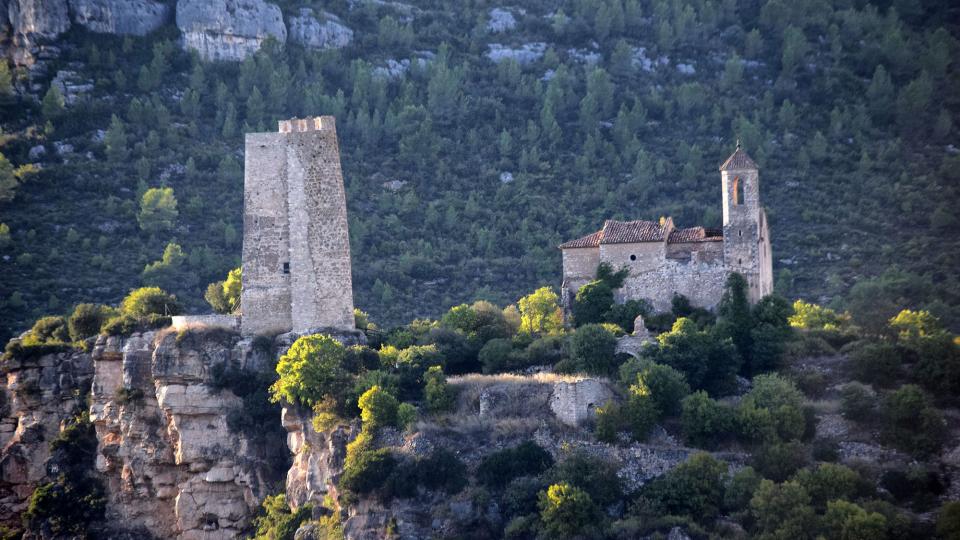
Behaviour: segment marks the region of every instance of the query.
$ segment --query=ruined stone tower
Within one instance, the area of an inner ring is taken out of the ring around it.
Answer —
[[[766,216],[760,200],[758,166],[742,149],[738,140],[735,152],[720,166],[722,191],[723,233],[723,246],[724,262],[729,270],[741,273],[749,283],[749,297],[752,303],[773,292],[772,265],[769,233]]]
[[[267,334],[293,331],[302,333],[321,328],[354,329],[351,264],[345,195],[334,116],[323,116],[281,121],[276,133],[248,133],[245,140],[243,276],[241,332],[246,335]]]

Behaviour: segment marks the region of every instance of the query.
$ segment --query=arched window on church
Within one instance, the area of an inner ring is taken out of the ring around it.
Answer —
[[[735,177],[733,183],[733,191],[732,195],[733,199],[733,205],[738,205],[742,204],[743,196],[743,188],[740,177]]]

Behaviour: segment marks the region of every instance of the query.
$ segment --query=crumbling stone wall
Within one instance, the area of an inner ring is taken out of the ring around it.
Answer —
[[[243,333],[248,335],[289,332],[303,332],[322,327],[349,329],[354,328],[350,253],[345,194],[334,117],[325,116],[280,122],[279,133],[253,133],[246,136],[244,213],[243,290],[241,301]]]

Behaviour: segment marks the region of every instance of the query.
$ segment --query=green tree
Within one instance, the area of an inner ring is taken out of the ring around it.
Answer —
[[[13,200],[19,183],[12,164],[1,152],[0,155],[0,202],[7,202]]]
[[[613,290],[607,283],[601,280],[596,280],[583,285],[576,294],[572,309],[575,325],[580,326],[602,322],[605,315],[613,303]]]
[[[346,350],[341,343],[327,335],[315,334],[299,338],[279,360],[276,367],[279,378],[270,388],[272,402],[283,400],[289,403],[312,407],[329,396],[339,396],[347,385],[348,373],[342,368]]]
[[[538,502],[544,533],[561,538],[574,538],[594,528],[601,518],[601,514],[597,506],[586,492],[567,483],[551,485],[546,491],[541,493]]]
[[[562,318],[557,295],[550,287],[543,287],[518,300],[518,306],[521,313],[521,321],[520,330],[532,334],[546,334],[558,332],[562,329]]]
[[[688,516],[699,522],[708,522],[719,514],[723,502],[728,466],[723,462],[717,460],[707,453],[698,452],[666,474],[654,480],[644,488],[644,496],[651,500],[661,513]]]
[[[888,395],[883,404],[884,425],[882,435],[885,440],[900,449],[918,456],[926,456],[937,452],[946,440],[946,425],[942,414],[936,409],[928,396],[917,385],[907,384]]]
[[[791,25],[784,30],[781,60],[781,73],[789,75],[793,73],[803,60],[809,50],[809,45],[803,31]]]
[[[424,376],[425,381],[424,396],[426,403],[427,409],[434,413],[439,413],[451,410],[453,406],[455,397],[453,390],[447,382],[441,366],[432,366],[426,372]]]
[[[108,159],[115,163],[121,163],[128,157],[127,138],[124,125],[119,116],[113,113],[110,124],[104,136],[104,142]]]
[[[681,408],[681,400],[691,392],[683,374],[671,367],[663,365],[652,363],[639,373],[635,384],[631,385],[630,393],[650,397],[660,414],[671,416],[679,412]]]
[[[121,314],[136,318],[143,318],[152,315],[176,315],[183,309],[174,295],[170,295],[158,287],[144,287],[131,291],[122,301],[120,307]]]
[[[13,96],[14,91],[12,74],[9,65],[6,61],[0,62],[0,96],[5,97]]]
[[[753,346],[751,332],[753,325],[753,320],[747,294],[748,284],[745,278],[740,273],[731,273],[725,284],[725,289],[717,309],[718,316],[717,333],[722,336],[730,338],[746,366],[750,365],[749,361]]]
[[[49,121],[57,120],[64,110],[65,102],[64,98],[57,85],[51,84],[44,96],[41,102],[41,112],[44,120]]]
[[[781,439],[787,441],[800,439],[805,431],[805,419],[803,411],[804,398],[802,394],[793,383],[777,374],[757,375],[753,380],[753,387],[744,397],[739,406],[740,410],[766,410],[773,433]],[[760,426],[761,432],[764,426]]]
[[[165,187],[163,188],[150,188],[143,194],[140,204],[140,211],[138,215],[138,222],[142,230],[153,233],[163,232],[173,228],[179,215],[177,199],[174,194],[173,188]]]
[[[815,523],[815,513],[810,504],[810,496],[798,482],[790,481],[779,484],[763,479],[750,502],[751,513],[755,520],[758,537],[764,539],[814,539]]]
[[[361,417],[364,429],[375,430],[382,427],[397,426],[397,413],[399,404],[395,397],[379,386],[375,385],[362,394],[358,401],[358,406],[361,411]]]
[[[615,358],[616,338],[603,326],[596,324],[590,324],[577,329],[569,338],[569,357],[577,370],[593,374],[611,374],[616,367]]]
[[[825,508],[829,502],[838,499],[852,499],[856,494],[860,481],[860,475],[855,471],[842,465],[831,463],[821,463],[814,468],[804,469],[798,472],[794,478],[808,493],[814,506],[821,509]]]
[[[69,333],[72,340],[77,341],[99,334],[101,327],[111,318],[116,315],[116,310],[103,305],[83,303],[77,305],[68,320]]]
[[[209,284],[205,293],[204,298],[217,313],[227,314],[236,312],[240,306],[240,302],[242,286],[242,268],[236,268],[228,272],[226,280]]]
[[[662,333],[657,337],[660,348],[648,349],[644,353],[657,363],[670,366],[683,373],[690,387],[695,390],[702,389],[712,393],[722,392],[733,385],[740,365],[740,358],[731,341],[698,329],[693,321],[681,316],[673,325],[671,331]]]
[[[711,448],[719,442],[719,438],[729,431],[732,421],[732,415],[729,408],[710,398],[706,392],[699,390],[684,398],[681,402],[681,424],[684,437],[688,443],[698,447]]]
[[[827,505],[827,510],[822,521],[827,532],[827,537],[842,540],[870,540],[887,538],[887,520],[882,514],[875,512],[868,512],[861,507],[845,500],[831,500]]]
[[[286,500],[285,495],[281,493],[273,496],[269,496],[264,499],[261,512],[253,521],[253,525],[256,529],[256,538],[267,540],[293,540],[295,534],[300,525],[311,518],[312,508],[310,504],[303,505],[295,511],[291,510]]]

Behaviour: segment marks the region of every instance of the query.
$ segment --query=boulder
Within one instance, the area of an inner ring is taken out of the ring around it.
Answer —
[[[301,8],[297,16],[290,17],[288,25],[290,41],[311,49],[337,49],[345,47],[352,41],[354,32],[341,22],[339,18],[332,14],[322,12],[319,20],[314,15],[314,11],[309,8]]]
[[[176,23],[182,34],[182,46],[188,50],[196,50],[205,60],[242,60],[259,50],[265,40],[272,37],[282,44],[286,42],[287,33],[279,6],[260,0],[179,0],[177,4]]]
[[[492,8],[489,13],[489,19],[487,25],[487,29],[491,32],[496,33],[505,32],[514,29],[516,26],[516,20],[514,16],[510,11],[500,8]]]
[[[136,35],[141,36],[155,31],[170,20],[172,13],[171,6],[167,3],[151,0],[70,0],[69,5],[74,22],[93,32],[123,35]]]

